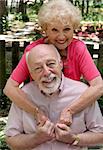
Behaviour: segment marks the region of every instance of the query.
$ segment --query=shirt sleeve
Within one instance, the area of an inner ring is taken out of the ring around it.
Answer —
[[[79,67],[82,74],[84,78],[88,81],[89,81],[95,78],[100,75],[100,73],[97,68],[89,52],[86,47],[86,45],[82,42],[80,42],[77,47],[77,58],[79,62]]]
[[[85,114],[86,120],[85,118],[86,122],[86,125],[88,130],[92,132],[99,133],[97,132],[103,133],[103,117],[100,110],[98,103],[97,102],[95,103],[88,108],[87,107],[86,116]]]
[[[29,72],[26,61],[26,53],[24,53],[16,68],[14,69],[10,77],[14,80],[18,82],[19,84],[25,81],[29,76]]]
[[[23,133],[23,124],[21,118],[22,120],[22,110],[20,109],[13,103],[10,110],[7,123],[5,131],[5,135],[8,136],[14,136],[18,134]]]

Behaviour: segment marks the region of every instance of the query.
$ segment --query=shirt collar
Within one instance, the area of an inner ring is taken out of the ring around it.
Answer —
[[[62,76],[61,83],[59,89],[60,93],[63,89],[64,85],[64,80],[65,78],[62,72]]]

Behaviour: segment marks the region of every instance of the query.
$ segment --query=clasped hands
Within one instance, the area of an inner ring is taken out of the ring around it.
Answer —
[[[71,132],[70,126],[69,126],[72,122],[72,116],[70,112],[71,111],[69,111],[66,109],[64,109],[61,113],[60,117],[56,124],[52,123],[44,114],[42,111],[38,111],[40,112],[38,113],[36,118],[37,122],[37,132],[36,132],[38,136],[40,141],[42,141],[39,143],[43,143],[48,141],[55,140],[65,143],[71,144],[74,140],[75,138],[75,134],[74,136]]]
[[[38,139],[40,145],[41,144],[45,142],[56,140],[60,142],[67,143],[65,144],[70,144],[74,142],[75,138],[75,135],[72,134],[71,131],[70,127],[64,124],[60,123],[53,124],[50,120],[47,120],[44,125],[40,126],[42,125],[38,124],[37,127],[36,135]]]

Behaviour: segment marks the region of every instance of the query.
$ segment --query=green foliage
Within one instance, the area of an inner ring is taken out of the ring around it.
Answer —
[[[10,107],[11,102],[10,101],[7,97],[2,94],[0,97],[0,107],[1,105],[0,110],[0,150],[10,150],[7,145],[5,141],[5,139],[4,130],[6,125],[7,119],[3,119],[6,118],[7,118],[7,117]]]
[[[103,19],[100,13],[99,12],[97,13],[93,14],[95,13],[90,13],[86,15],[84,15],[83,19],[86,21],[103,21]]]
[[[38,12],[42,4],[41,3],[37,3],[33,2],[33,3],[28,5],[27,12],[27,13],[29,17],[30,21],[36,21]]]
[[[103,109],[103,96],[102,96],[99,101],[99,103]]]
[[[15,13],[15,18],[13,19],[26,22],[30,20],[29,19],[27,15],[28,14],[22,14],[20,11],[19,13]]]
[[[42,1],[38,2],[35,3],[34,1],[32,4],[28,5],[28,9],[29,8],[34,11],[35,11],[36,14],[38,14],[38,12],[42,4]]]
[[[35,33],[34,36],[30,37],[32,38],[32,41],[34,41],[42,37],[42,35],[38,33]]]
[[[103,8],[103,2],[102,4],[100,3],[94,3],[96,4],[92,6],[95,8]]]
[[[8,24],[9,26],[9,24],[8,20],[6,16],[3,16],[2,18],[2,22],[3,30],[4,32],[8,30],[9,28]]]
[[[3,93],[0,97],[0,118],[2,116],[3,117],[7,116],[10,108],[11,102]]]
[[[99,100],[98,102],[101,110],[103,116],[103,95]]]
[[[4,129],[6,124],[4,121],[0,121],[0,150],[10,150],[7,145],[5,141]]]

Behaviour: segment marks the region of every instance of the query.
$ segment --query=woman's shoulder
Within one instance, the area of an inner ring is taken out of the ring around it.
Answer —
[[[43,44],[44,42],[44,38],[41,38],[39,39],[35,41],[34,41],[28,45],[25,49],[25,52],[29,51],[34,47],[39,44]]]
[[[80,54],[84,53],[87,49],[86,44],[82,41],[78,39],[74,38],[73,39],[71,43],[69,47],[68,45],[69,49],[69,52],[71,52],[71,54],[74,53],[79,54],[80,52]]]
[[[71,45],[78,47],[79,46],[85,46],[85,43],[82,41],[78,39],[74,38],[73,39],[71,43]]]

